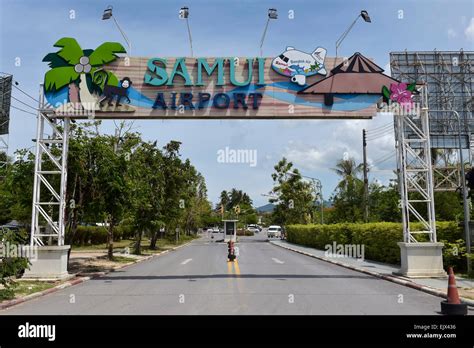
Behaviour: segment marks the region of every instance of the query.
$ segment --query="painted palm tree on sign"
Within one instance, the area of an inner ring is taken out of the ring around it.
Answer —
[[[55,53],[50,53],[43,58],[43,61],[48,62],[51,69],[45,75],[44,87],[46,92],[55,92],[67,86],[69,87],[69,102],[76,106],[80,106],[87,110],[95,110],[97,102],[97,95],[101,93],[106,84],[118,86],[118,79],[114,74],[103,69],[103,65],[114,61],[117,57],[117,53],[126,53],[126,51],[120,43],[112,42],[103,43],[94,50],[88,49],[83,50],[74,38],[62,38],[53,45],[62,49]]]

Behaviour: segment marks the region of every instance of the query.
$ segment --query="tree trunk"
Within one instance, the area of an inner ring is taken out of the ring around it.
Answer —
[[[153,232],[150,242],[150,249],[155,250],[156,250],[156,243],[158,238],[159,232],[160,231],[153,231]]]
[[[83,108],[82,107],[80,103],[79,90],[78,86],[73,82],[68,85],[69,91],[68,89],[68,94],[69,102],[75,107],[73,108],[78,110]]]
[[[111,219],[109,224],[108,233],[108,238],[107,242],[108,246],[108,258],[109,260],[113,260],[113,244],[114,240],[113,235],[114,223],[112,219]]]
[[[141,254],[141,242],[143,233],[140,228],[139,233],[136,233],[135,240],[134,250],[134,254],[139,255]]]
[[[97,100],[90,92],[87,86],[86,76],[83,74],[81,74],[79,87],[79,91],[80,99],[82,106],[85,110],[91,110],[91,111],[96,109]]]

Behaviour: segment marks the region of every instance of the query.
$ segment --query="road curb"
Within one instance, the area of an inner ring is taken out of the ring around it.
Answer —
[[[174,251],[191,243],[192,241],[186,243],[166,250],[158,254],[153,254],[138,260],[134,262],[121,265],[117,267],[112,270],[104,272],[98,272],[93,274],[89,276],[77,276],[73,279],[57,285],[49,289],[38,292],[33,293],[23,297],[3,302],[0,302],[0,311],[14,306],[31,300],[37,298],[56,292],[75,285],[80,284],[89,280],[99,278],[113,272],[151,259],[167,253],[171,251]]]
[[[311,257],[333,264],[366,274],[411,288],[433,295],[446,299],[448,295],[442,291],[428,286],[424,286],[413,282],[408,280],[402,279],[398,277],[384,274],[368,270],[341,262],[332,260],[322,257],[300,250],[283,245],[279,244],[274,241],[270,241],[270,243],[276,246]],[[460,296],[461,302],[465,303],[470,306],[474,307],[474,300],[469,299]]]

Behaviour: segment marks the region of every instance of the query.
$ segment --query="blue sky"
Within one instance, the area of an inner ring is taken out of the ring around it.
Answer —
[[[189,47],[185,23],[178,19],[178,9],[185,4],[190,8],[190,22],[195,56],[254,56],[259,54],[259,43],[266,19],[267,8],[274,7],[278,9],[279,19],[271,22],[264,45],[264,56],[278,56],[288,44],[304,51],[310,51],[318,46],[327,47],[329,56],[335,56],[335,41],[362,9],[367,10],[373,21],[369,24],[359,21],[341,46],[339,55],[348,56],[359,51],[385,69],[389,61],[389,52],[403,50],[474,50],[474,2],[470,0],[401,0],[397,1],[297,0],[250,1],[244,0],[130,1],[0,0],[0,71],[13,74],[23,90],[36,97],[48,65],[41,62],[45,54],[55,50],[52,46],[59,38],[68,36],[76,38],[83,48],[94,48],[105,41],[123,41],[112,21],[101,21],[102,10],[109,5],[114,6],[114,14],[132,42],[134,56],[189,56]],[[190,159],[206,178],[210,199],[215,203],[221,190],[235,187],[247,191],[257,205],[265,204],[268,200],[260,195],[272,188],[271,174],[276,163],[283,155],[293,161],[303,174],[321,179],[325,196],[329,198],[338,180],[330,169],[345,153],[361,161],[361,134],[363,127],[369,130],[388,124],[392,120],[387,116],[379,116],[371,121],[325,120],[299,121],[242,120],[238,121],[189,121],[165,120],[136,121],[134,126],[147,140],[157,140],[162,145],[172,139],[182,141],[182,155]],[[35,137],[35,117],[12,109],[9,141],[11,154],[15,149],[34,146],[31,139]],[[257,150],[257,165],[218,163],[217,152],[225,148]],[[394,151],[393,134],[389,134],[369,142],[368,153],[369,161],[386,158]],[[393,158],[374,165],[369,179],[386,182],[395,166]],[[14,96],[28,103],[33,102],[14,89]],[[112,122],[104,122],[103,132],[112,132]],[[294,10],[294,19],[289,19],[288,12]],[[28,109],[14,100],[13,105]]]

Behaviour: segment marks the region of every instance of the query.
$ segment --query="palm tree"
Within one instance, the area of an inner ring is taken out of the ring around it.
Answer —
[[[62,48],[57,52],[47,54],[42,60],[48,62],[51,69],[45,75],[44,87],[46,92],[53,92],[59,90],[68,85],[69,87],[69,101],[75,105],[81,104],[84,109],[89,110],[95,109],[97,98],[92,94],[101,92],[106,82],[111,85],[118,85],[118,79],[113,73],[103,70],[103,65],[114,61],[117,57],[116,53],[126,53],[125,49],[120,43],[112,42],[107,42],[102,44],[94,50],[87,49],[83,50],[74,38],[61,38],[53,46]]]
[[[224,210],[226,210],[230,207],[228,207],[229,203],[229,195],[226,190],[223,190],[220,195],[220,205],[224,207]]]
[[[356,165],[354,158],[349,158],[347,159],[340,159],[336,164],[336,168],[331,168],[335,173],[342,177],[342,179],[339,183],[337,187],[341,189],[347,189],[349,185],[353,183],[362,180],[357,176],[362,173],[363,169],[363,164]]]

